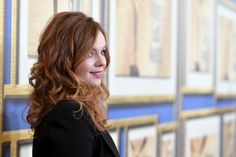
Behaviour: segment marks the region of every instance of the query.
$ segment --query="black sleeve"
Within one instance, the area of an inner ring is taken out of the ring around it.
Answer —
[[[50,152],[50,156],[54,157],[90,157],[92,154],[92,149],[93,145],[94,135],[88,116],[86,113],[85,109],[83,109],[79,112],[78,113],[79,106],[73,103],[67,103],[65,104],[59,105],[51,114],[51,118],[49,125],[49,133],[48,137],[50,142],[51,148],[49,148]],[[83,111],[82,117],[81,115],[82,111]]]

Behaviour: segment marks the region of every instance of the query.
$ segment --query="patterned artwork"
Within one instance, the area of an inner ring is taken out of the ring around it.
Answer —
[[[216,157],[218,152],[211,148],[216,148],[217,144],[216,137],[218,135],[214,134],[206,134],[198,137],[195,137],[190,140],[190,157]]]
[[[211,57],[210,57],[213,51],[213,32],[214,8],[214,0],[192,0],[191,3],[192,3],[191,16],[191,47],[190,51],[191,55],[191,63],[190,61],[191,66],[190,66],[192,71],[201,72],[209,72],[210,68],[210,64],[212,61]]]
[[[28,47],[27,51],[30,56],[36,56],[37,54],[37,48],[39,43],[39,39],[42,31],[43,31],[43,29],[47,23],[49,19],[54,13],[54,2],[50,0],[43,1],[33,0],[29,0],[28,3],[28,34]]]
[[[220,157],[220,116],[218,115],[214,115],[216,116],[202,117],[187,120],[185,126],[185,145],[184,149],[185,149],[184,153],[184,157]]]
[[[123,1],[117,0],[116,3],[116,54],[115,58],[116,66],[116,76],[141,77],[170,77],[171,64],[170,66],[171,55],[171,0],[133,0]]]
[[[154,139],[153,139],[150,137],[145,137],[136,139],[130,141],[131,148],[130,157],[151,157],[153,156],[152,147],[154,143]]]
[[[144,126],[146,127],[141,127],[133,128],[129,129],[128,134],[128,157],[156,157],[156,130],[154,126]],[[148,133],[148,134],[145,133],[149,132]]]
[[[176,156],[175,152],[176,154],[175,149],[175,134],[172,132],[168,133],[164,133],[161,137],[161,140],[160,145],[161,143],[160,149],[161,147],[160,151],[160,155],[161,153],[160,157],[174,157]]]
[[[225,81],[230,80],[236,80],[236,44],[235,46],[236,40],[236,19],[234,20],[228,17],[224,16],[220,16],[219,19],[219,25],[220,23],[219,30],[219,37],[218,39],[220,44],[219,47],[219,55],[221,63],[220,71],[220,79]]]
[[[235,135],[236,123],[236,117],[235,113],[228,113],[230,114],[225,114],[223,117],[223,157],[235,157],[235,141],[236,133]]]

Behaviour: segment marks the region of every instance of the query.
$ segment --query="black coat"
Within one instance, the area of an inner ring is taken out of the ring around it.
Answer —
[[[71,101],[62,101],[53,109],[49,113],[42,121],[38,127],[38,136],[33,139],[33,157],[119,157],[119,154],[113,141],[111,137],[108,133],[99,134],[95,132],[92,126],[90,117],[86,109],[84,108],[79,112],[79,107],[75,102]]]

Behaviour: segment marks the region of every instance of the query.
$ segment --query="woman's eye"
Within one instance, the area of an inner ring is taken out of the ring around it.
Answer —
[[[89,57],[92,57],[95,53],[93,51],[89,53]]]
[[[101,54],[104,56],[106,52],[106,50],[102,50]]]

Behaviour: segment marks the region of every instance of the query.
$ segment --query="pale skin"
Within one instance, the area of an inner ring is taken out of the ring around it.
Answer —
[[[106,60],[105,56],[106,50],[106,42],[104,37],[102,33],[99,31],[91,52],[89,52],[86,58],[82,62],[80,71],[78,75],[81,79],[89,84],[94,87],[99,87],[102,81],[106,65]]]

